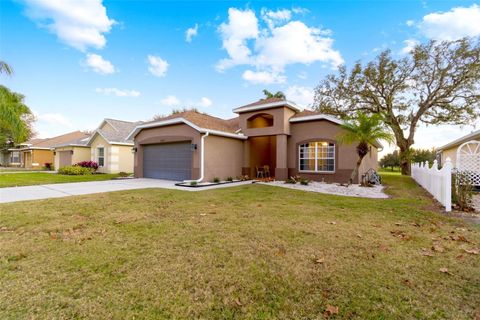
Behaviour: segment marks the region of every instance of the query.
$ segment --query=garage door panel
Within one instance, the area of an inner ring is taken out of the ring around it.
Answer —
[[[190,142],[184,142],[180,143],[173,143],[163,144],[147,145],[143,147],[143,163],[144,177],[151,178],[173,180],[178,181],[191,179],[192,155],[191,145]]]

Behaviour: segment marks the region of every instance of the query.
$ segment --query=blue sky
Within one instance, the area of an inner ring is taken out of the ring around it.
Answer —
[[[312,101],[312,89],[341,63],[351,66],[356,60],[369,61],[385,48],[390,48],[396,56],[404,55],[413,44],[431,39],[454,39],[467,35],[480,36],[480,8],[474,1],[267,1],[263,2],[219,1],[169,2],[165,1],[37,0],[1,0],[0,5],[0,58],[12,65],[16,73],[10,78],[1,76],[0,83],[26,95],[26,102],[37,115],[36,131],[41,138],[79,129],[93,129],[106,117],[128,120],[147,120],[158,114],[167,114],[174,108],[193,106],[214,116],[233,117],[232,108],[260,99],[262,89],[283,90],[289,99],[306,106]],[[416,142],[419,147],[438,146],[470,131],[472,127],[443,126],[442,128],[421,128]]]

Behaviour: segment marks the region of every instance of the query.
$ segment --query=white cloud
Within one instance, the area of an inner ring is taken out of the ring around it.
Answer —
[[[99,49],[104,47],[106,43],[104,33],[108,33],[116,22],[107,16],[106,9],[101,0],[23,0],[26,6],[26,12],[27,16],[52,32],[63,42],[79,50],[84,51],[89,47],[93,47]]]
[[[424,16],[422,21],[419,25],[420,30],[427,38],[439,40],[455,40],[467,36],[472,37],[480,35],[480,6],[474,4],[469,7],[458,7],[454,8],[449,11],[441,13],[432,13]]]
[[[221,60],[217,65],[217,70],[222,71],[230,67],[241,64],[246,64],[250,63],[251,50],[247,47],[247,40],[257,38],[259,34],[258,21],[255,13],[251,10],[242,11],[231,7],[228,11],[229,16],[228,23],[222,23],[219,28],[223,42],[223,48],[227,51],[229,58]]]
[[[258,71],[246,70],[242,75],[243,79],[254,84],[264,84],[285,83],[286,81],[286,76],[283,75],[276,72],[262,71]]]
[[[202,97],[199,102],[196,103],[195,106],[202,107],[208,107],[212,105],[212,103],[211,99],[210,99],[206,97]]]
[[[410,27],[414,26],[415,22],[412,20],[407,20],[405,23],[406,25]]]
[[[163,77],[166,76],[166,75],[169,65],[167,61],[162,59],[161,57],[152,55],[148,55],[148,61],[149,65],[148,69],[152,75],[159,77]]]
[[[68,128],[74,127],[72,123],[68,118],[63,115],[59,113],[46,113],[44,114],[35,114],[37,121],[40,122],[51,125],[67,127]]]
[[[285,9],[274,11],[268,10],[264,8],[261,11],[261,13],[262,19],[266,22],[269,27],[269,28],[273,28],[276,25],[287,22],[290,20],[292,15],[290,10]]]
[[[185,40],[190,43],[191,42],[193,37],[197,36],[198,32],[198,24],[195,24],[195,26],[187,29],[185,33]]]
[[[403,41],[405,46],[401,49],[400,54],[401,54],[405,55],[410,53],[420,42],[418,40],[414,39],[408,39]]]
[[[120,97],[136,97],[140,96],[140,92],[135,90],[123,90],[115,88],[97,88],[94,90],[98,93],[101,93],[107,95],[114,95]]]
[[[172,95],[168,95],[168,96],[161,100],[161,104],[167,106],[172,107],[180,105],[181,102],[176,96]]]
[[[290,86],[285,92],[286,98],[289,100],[294,102],[300,106],[304,107],[308,107],[312,105],[314,101],[314,89],[310,87],[294,86]]]
[[[114,66],[113,65],[110,61],[106,60],[101,56],[97,54],[93,54],[89,53],[90,54],[87,54],[86,62],[85,60],[86,65],[92,68],[92,70],[100,74],[105,75],[112,74],[116,71]]]
[[[261,13],[262,19],[266,21],[267,27],[262,29],[254,12],[248,9],[243,11],[230,7],[228,22],[222,23],[219,29],[223,43],[223,47],[227,52],[228,58],[222,59],[217,65],[217,71],[224,71],[233,66],[243,65],[255,67],[256,71],[248,70],[243,73],[243,78],[254,83],[282,83],[286,81],[284,74],[286,66],[293,64],[309,64],[319,61],[337,68],[344,61],[339,52],[333,49],[333,40],[330,36],[331,30],[309,27],[300,21],[291,21],[293,11],[285,10],[270,11],[263,9]],[[250,39],[253,44],[248,44]]]

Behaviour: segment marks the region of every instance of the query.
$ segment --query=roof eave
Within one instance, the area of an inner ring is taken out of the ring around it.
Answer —
[[[238,113],[261,110],[278,107],[283,107],[281,106],[287,107],[297,112],[300,112],[301,110],[296,104],[290,101],[286,100],[284,101],[272,102],[268,103],[251,106],[245,106],[233,109],[233,112]]]

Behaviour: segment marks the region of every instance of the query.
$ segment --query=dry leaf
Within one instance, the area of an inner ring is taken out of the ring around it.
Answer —
[[[434,244],[431,249],[434,251],[441,252],[442,254],[445,250],[441,245],[435,244]]]
[[[409,287],[410,287],[414,284],[408,279],[404,279],[403,282],[403,283]]]
[[[327,222],[330,224],[334,225],[338,224],[334,221]]]
[[[424,256],[426,256],[431,257],[435,255],[432,252],[425,248],[422,248],[422,252],[420,253]]]
[[[325,262],[325,258],[323,257],[319,257],[321,258],[317,258],[315,261],[315,263],[319,264],[323,264]]]
[[[201,213],[200,216],[206,216],[206,213]]]
[[[236,297],[235,302],[238,306],[242,306],[242,304],[239,298],[237,298]]]
[[[439,271],[443,273],[445,273],[451,275],[451,274],[448,270],[448,268],[440,268]]]
[[[472,248],[474,249],[464,249],[464,251],[470,254],[472,254],[476,255],[480,254],[480,249],[476,248]]]
[[[328,304],[326,310],[325,308],[325,313],[323,313],[327,316],[330,316],[334,314],[338,314],[339,310],[339,308],[335,306],[329,305]]]
[[[380,243],[379,248],[380,250],[384,252],[389,252],[390,250],[387,245],[381,244]]]
[[[411,237],[404,232],[405,231],[397,230],[393,230],[395,231],[390,231],[391,234],[395,237],[397,237],[403,240],[409,240],[410,238]]]
[[[361,234],[356,234],[357,237],[361,239],[363,238]]]
[[[410,224],[415,227],[420,227],[420,224],[416,222]]]
[[[395,223],[396,226],[402,226],[403,224],[399,222]]]

